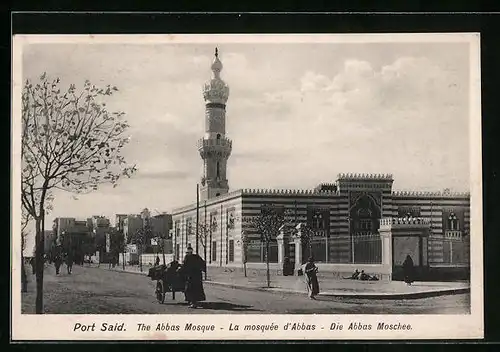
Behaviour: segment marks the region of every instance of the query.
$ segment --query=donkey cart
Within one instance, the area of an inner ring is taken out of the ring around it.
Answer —
[[[175,300],[175,296],[176,292],[184,292],[185,286],[185,281],[183,276],[179,270],[180,266],[177,262],[173,262],[167,265],[159,265],[149,269],[148,277],[150,277],[152,281],[156,281],[155,290],[155,295],[159,303],[162,304],[164,303],[166,294],[168,292],[172,292],[172,299]]]

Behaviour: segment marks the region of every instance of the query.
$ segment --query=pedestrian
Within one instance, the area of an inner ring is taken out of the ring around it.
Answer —
[[[35,258],[33,257],[31,257],[29,261],[32,268],[32,274],[35,275]]]
[[[359,270],[357,269],[355,269],[355,272],[349,277],[344,277],[344,279],[348,279],[357,280],[359,278],[360,274]]]
[[[68,275],[72,273],[73,259],[73,254],[71,250],[66,254],[66,261]]]
[[[319,294],[319,285],[317,277],[318,268],[315,264],[312,255],[308,260],[304,266],[304,270],[306,283],[309,297],[314,300],[316,299],[315,296]]]
[[[409,286],[414,282],[415,277],[414,264],[412,259],[409,253],[406,257],[405,261],[403,263],[404,282]]]
[[[180,270],[185,279],[185,300],[190,304],[189,308],[197,308],[198,302],[207,300],[203,288],[202,277],[202,272],[206,272],[206,262],[197,254],[193,254],[193,250],[191,246],[189,246],[182,266]]]
[[[159,256],[156,256],[155,262],[154,266],[158,266],[160,264],[160,260]]]
[[[283,263],[283,275],[286,276],[293,275],[293,268],[289,257],[285,257]]]
[[[62,264],[63,260],[61,252],[58,249],[54,255],[54,263],[56,271],[56,275],[58,275],[60,271],[60,268]]]
[[[362,281],[366,281],[370,279],[370,276],[363,271],[365,270],[362,270],[360,275],[359,278]]]

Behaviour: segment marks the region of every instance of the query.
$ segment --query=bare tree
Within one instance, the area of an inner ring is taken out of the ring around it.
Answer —
[[[143,253],[145,245],[153,238],[153,232],[152,228],[149,223],[150,222],[145,222],[142,228],[138,229],[136,232],[131,234],[128,239],[128,242],[137,246],[138,253],[139,259],[139,268],[142,273],[142,261],[141,257]]]
[[[199,224],[199,240],[203,248],[204,256],[203,260],[207,261],[207,255],[211,257],[211,253],[207,253],[208,247],[211,242],[212,234],[216,231],[218,227],[217,222],[215,218],[214,219],[213,217],[211,222],[207,221],[203,221],[205,222]],[[205,280],[207,277],[207,271],[205,271]]]
[[[242,257],[244,269],[244,276],[247,277],[247,254],[249,241],[249,237],[247,232],[242,230],[241,233],[241,239],[242,253]]]
[[[21,291],[23,292],[27,292],[27,284],[28,284],[24,255],[24,251],[26,248],[27,238],[28,234],[26,231],[27,227],[29,223],[29,215],[26,211],[22,211],[21,226],[21,286]]]
[[[261,208],[260,214],[256,216],[244,218],[243,221],[245,227],[258,233],[260,236],[261,241],[264,245],[265,253],[266,269],[267,287],[270,287],[270,275],[269,260],[270,244],[278,236],[280,227],[286,223],[286,218],[290,212],[284,210],[283,208],[279,208],[271,205]]]
[[[129,167],[120,152],[129,140],[124,134],[128,126],[123,119],[124,112],[110,112],[106,107],[105,99],[110,97],[118,89],[109,85],[103,88],[96,87],[87,80],[79,91],[73,83],[66,90],[61,91],[59,78],[50,81],[44,73],[36,84],[27,79],[22,92],[22,206],[35,222],[36,248],[36,279],[37,283],[36,314],[43,314],[43,261],[44,243],[43,228],[47,202],[52,189],[60,189],[71,192],[82,193],[96,190],[100,184],[107,183],[115,185],[122,176],[130,176],[135,170],[135,166]]]

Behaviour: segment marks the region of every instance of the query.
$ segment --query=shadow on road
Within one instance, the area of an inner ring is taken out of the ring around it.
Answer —
[[[226,302],[200,302],[199,304],[203,309],[218,310],[239,311],[260,311],[257,309],[252,308],[252,306],[243,305],[239,305]]]

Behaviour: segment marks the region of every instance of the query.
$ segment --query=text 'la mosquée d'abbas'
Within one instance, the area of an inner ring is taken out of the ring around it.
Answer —
[[[181,324],[172,324],[166,323],[159,323],[151,325],[142,323],[136,323],[136,331],[166,331],[177,332],[183,330],[203,333],[216,331],[217,327],[213,324],[195,324],[191,323]],[[376,330],[395,331],[401,330],[405,331],[412,330],[412,326],[409,324],[379,322],[375,325],[369,324],[364,324],[361,322],[351,322],[345,328],[344,324],[338,323],[331,323],[329,327],[329,331],[341,331],[345,330],[364,331]],[[76,323],[73,328],[73,331],[85,332],[104,331],[114,331],[125,332],[126,328],[124,323],[101,323],[97,331],[95,323],[87,324]],[[266,324],[246,324],[242,325],[230,323],[226,330],[233,331],[253,331],[262,333],[276,331],[280,330],[280,326],[274,323]],[[310,331],[325,330],[325,327],[319,327],[315,324],[307,324],[303,322],[290,322],[282,325],[282,331]],[[223,326],[218,328],[224,330]]]

